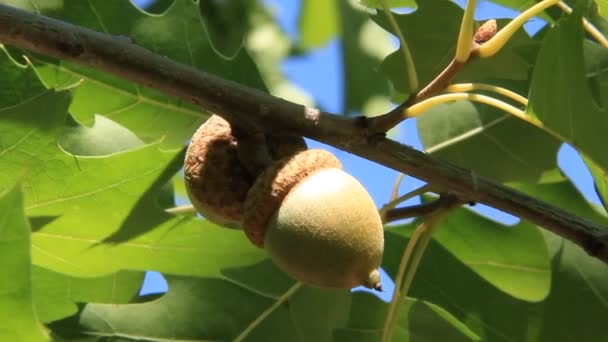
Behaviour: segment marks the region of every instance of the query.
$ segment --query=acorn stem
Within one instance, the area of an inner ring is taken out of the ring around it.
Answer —
[[[273,161],[266,143],[264,132],[260,130],[248,127],[246,128],[241,125],[230,122],[233,135],[236,139],[238,144],[238,156],[242,164],[254,181],[269,165],[273,162]]]

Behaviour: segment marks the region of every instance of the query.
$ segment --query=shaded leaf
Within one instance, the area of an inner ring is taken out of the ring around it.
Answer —
[[[605,147],[605,133],[608,129],[608,115],[605,108],[600,108],[591,93],[585,75],[585,67],[583,55],[583,30],[580,24],[580,11],[576,11],[571,15],[567,16],[558,22],[553,29],[549,31],[543,43],[532,78],[530,93],[530,100],[527,113],[539,119],[547,129],[569,142],[604,170],[608,170],[608,151]],[[607,94],[597,94],[603,104],[608,99]]]
[[[479,338],[462,323],[446,311],[434,304],[410,298],[406,298],[401,306],[397,325],[391,341],[455,341],[479,341]],[[388,304],[367,293],[358,292],[353,294],[352,308],[349,320],[345,328],[335,331],[335,341],[362,342],[372,342],[381,341],[384,327],[384,322],[387,312]]]
[[[245,284],[214,278],[194,279],[175,277],[169,277],[170,292],[151,302],[119,306],[92,304],[87,305],[78,317],[78,326],[78,332],[93,336],[121,338],[126,341],[175,339],[182,340],[218,340],[251,341],[290,340],[296,337],[303,341],[332,341],[331,335],[334,327],[343,325],[347,318],[350,300],[348,291],[340,290],[324,290],[307,287],[291,281],[283,282],[284,286],[278,294],[269,295],[252,289]],[[61,333],[74,333],[74,330]],[[275,274],[280,271],[274,269]]]
[[[415,278],[409,295],[439,305],[464,323],[485,341],[521,341],[525,342],[548,341],[565,342],[577,339],[603,342],[608,341],[608,336],[605,332],[605,318],[608,313],[606,299],[608,270],[601,261],[589,257],[578,247],[546,232],[545,239],[551,260],[551,291],[545,301],[534,303],[519,300],[497,289],[459,260],[459,255],[448,251],[438,243],[431,242]],[[584,217],[605,222],[606,218],[597,214],[569,182],[562,179],[555,182],[536,185],[518,185],[519,190],[525,190],[528,194],[545,199],[553,199],[552,203]],[[383,267],[394,276],[397,265],[407,241],[403,236],[408,234],[408,230],[390,230],[387,236]],[[512,258],[518,258],[519,254],[533,252],[521,246],[511,246]],[[478,244],[472,247],[479,248]]]
[[[522,222],[512,227],[506,226],[466,209],[456,209],[451,212],[449,216],[440,223],[433,238],[457,259],[486,281],[502,291],[518,299],[534,302],[542,301],[548,294],[550,289],[550,262],[543,236],[536,227],[526,222]],[[415,222],[406,226],[412,228],[420,222]],[[401,228],[397,228],[398,233],[408,231]]]
[[[570,180],[562,176],[561,179],[552,180],[538,184],[515,183],[509,184],[514,188],[533,196],[538,199],[549,203],[564,209],[569,212],[602,225],[608,225],[608,217],[599,211],[593,206],[589,204],[583,195]]]
[[[561,142],[547,133],[497,109],[467,101],[437,105],[419,117],[417,123],[421,140],[427,152],[441,159],[449,161],[473,171],[477,174],[502,182],[511,181],[522,181],[535,182],[539,180],[544,172],[557,167],[557,153]]]
[[[382,60],[392,48],[388,34],[380,29],[369,19],[369,15],[360,8],[347,1],[339,1],[340,29],[342,36],[342,70],[344,90],[344,96],[342,112],[348,115],[353,114],[367,115],[380,113],[366,113],[362,111],[368,103],[379,97],[387,97],[389,93],[388,84],[385,78],[380,74],[379,69]]]
[[[603,170],[596,165],[591,160],[584,158],[585,162],[591,173],[594,179],[595,190],[599,197],[604,208],[608,211],[608,173]]]
[[[0,331],[0,340],[7,341],[45,341],[49,339],[34,310],[32,300],[31,258],[30,253],[30,234],[23,208],[23,199],[19,186],[14,186],[8,191],[0,194],[0,264],[3,274],[3,279],[0,283],[0,320],[2,324]]]
[[[0,89],[0,108],[9,107],[24,102],[45,92],[44,86],[39,82],[38,78],[31,68],[25,66],[21,66],[9,58],[3,47],[0,47],[0,73],[3,86]]]
[[[215,1],[213,0],[200,0],[198,3],[202,20],[204,24],[205,30],[212,47],[221,54],[229,58],[234,57],[243,46],[246,33],[250,30],[250,24],[247,15],[256,6],[256,2],[251,0],[244,1],[240,0]]]

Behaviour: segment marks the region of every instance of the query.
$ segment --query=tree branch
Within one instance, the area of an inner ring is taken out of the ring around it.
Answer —
[[[483,203],[527,220],[577,244],[590,254],[608,263],[607,229],[593,222],[573,215],[561,209],[487,179],[480,177],[469,171],[442,161],[383,137],[371,136],[364,120],[335,115],[293,103],[212,75],[178,63],[125,40],[0,4],[0,41],[17,47],[92,67],[150,87],[198,105],[207,110],[249,124],[267,129],[284,131],[308,137],[337,147],[425,181],[437,187],[454,193],[464,200]]]

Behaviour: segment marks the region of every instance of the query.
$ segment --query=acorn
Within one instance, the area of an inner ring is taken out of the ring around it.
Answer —
[[[378,269],[383,254],[384,234],[380,217],[373,201],[365,189],[355,178],[343,171],[340,162],[330,153],[321,149],[305,150],[298,148],[277,148],[277,141],[267,140],[277,150],[284,150],[287,156],[274,154],[275,159],[253,182],[233,179],[241,170],[227,177],[224,172],[210,172],[206,182],[211,182],[221,173],[223,178],[219,183],[233,190],[221,190],[213,187],[221,196],[211,205],[207,204],[214,193],[207,191],[202,196],[197,190],[212,188],[188,179],[202,179],[192,174],[193,170],[204,170],[214,165],[192,167],[186,166],[186,187],[195,207],[216,222],[223,217],[241,225],[250,241],[255,245],[266,250],[274,262],[289,275],[309,285],[331,288],[350,288],[361,285],[378,290],[382,289]],[[194,155],[208,148],[188,148],[185,164],[202,159],[204,164],[212,159]],[[197,131],[191,143],[196,146],[202,138],[208,144],[213,133],[204,133],[202,137]],[[251,184],[243,197],[243,188],[236,191],[233,187]],[[234,161],[230,156],[222,162],[232,165]],[[239,215],[234,215],[234,208],[240,208]],[[218,203],[232,200],[223,207]]]

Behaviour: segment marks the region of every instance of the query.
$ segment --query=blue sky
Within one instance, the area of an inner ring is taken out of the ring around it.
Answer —
[[[282,69],[291,81],[314,97],[319,105],[331,112],[340,113],[343,95],[342,91],[341,58],[339,41],[334,39],[325,46],[304,56],[286,60],[282,65]],[[387,201],[398,173],[392,170],[339,150],[313,141],[308,141],[311,148],[321,147],[329,150],[338,156],[343,163],[345,170],[358,179],[368,190],[379,207]],[[558,162],[563,171],[571,177],[581,192],[593,203],[600,203],[593,187],[593,180],[575,150],[565,144],[559,151]],[[278,22],[291,38],[297,38],[298,16],[300,1],[286,0],[263,0],[267,5],[273,8]],[[476,19],[481,19],[505,17],[512,17],[518,13],[482,0],[477,6]],[[408,120],[400,126],[398,138],[400,142],[421,149],[420,141],[417,134],[415,120]],[[149,272],[142,288],[142,293],[163,292],[167,290],[167,284],[159,273]],[[485,206],[479,205],[474,208],[483,214],[508,224],[516,223],[519,219]],[[419,181],[408,176],[402,184],[400,192],[404,193],[421,185]],[[525,26],[529,32],[534,32],[545,24],[541,19],[534,19]],[[392,282],[387,278],[383,279],[385,291],[381,298],[388,300],[392,291]],[[134,3],[144,4],[151,0],[138,0]],[[414,204],[417,200],[413,199],[405,204]],[[456,1],[462,5],[466,1]],[[319,82],[319,77],[323,77],[323,82]]]

